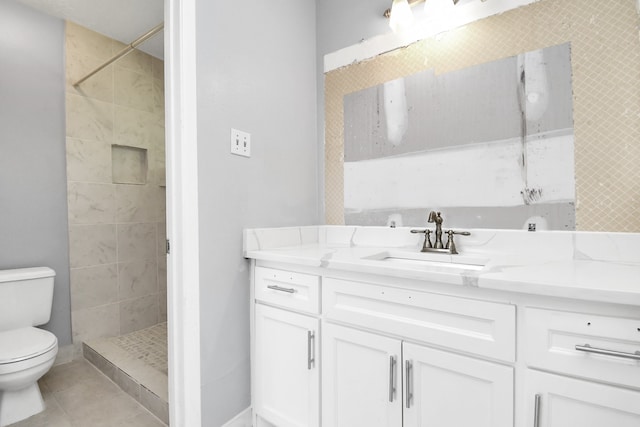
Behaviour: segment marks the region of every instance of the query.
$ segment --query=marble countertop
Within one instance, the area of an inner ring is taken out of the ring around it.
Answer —
[[[617,234],[564,232],[531,233],[499,230],[473,230],[474,238],[464,242],[463,237],[458,240],[459,255],[435,253],[420,253],[421,240],[404,230],[370,227],[339,227],[322,226],[273,229],[257,229],[245,230],[245,258],[326,269],[329,276],[331,270],[337,270],[371,274],[494,290],[640,306],[640,240],[638,235],[630,233]]]

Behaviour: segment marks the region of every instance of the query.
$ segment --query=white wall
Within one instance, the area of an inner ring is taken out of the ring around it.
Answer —
[[[71,340],[69,282],[69,266],[65,145],[64,48],[64,22],[10,0],[2,0],[0,4],[0,269],[39,266],[48,266],[56,271],[52,317],[46,328],[55,333],[61,345],[69,344]]]
[[[202,425],[219,426],[250,405],[249,328],[249,286],[248,263],[242,257],[242,229],[246,227],[265,227],[313,224],[318,222],[318,169],[316,123],[316,8],[314,0],[289,0],[226,2],[197,0],[197,58],[200,255],[201,363],[202,393]],[[247,159],[229,154],[231,127],[251,133],[252,157]]]
[[[384,11],[391,6],[391,0],[318,0],[318,54],[320,59],[327,54],[355,44],[378,35],[390,32],[387,19],[383,15]]]

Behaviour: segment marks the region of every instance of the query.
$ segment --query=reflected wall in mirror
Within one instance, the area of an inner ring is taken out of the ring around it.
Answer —
[[[447,225],[472,228],[528,228],[531,223],[538,229],[575,230],[575,185],[572,87],[570,43],[566,43],[438,75],[431,69],[346,95],[344,99],[344,207],[346,224],[376,225],[425,223],[425,212],[434,209],[446,212]]]
[[[638,34],[640,19],[635,0],[605,1],[597,0],[546,0],[535,2],[408,45],[325,73],[325,122],[324,203],[326,224],[345,224],[344,139],[344,96],[430,69],[438,76],[544,48],[570,43],[571,62],[575,171],[575,227],[577,231],[640,232],[640,92],[640,41]],[[425,226],[425,220],[423,216],[403,223],[408,226]],[[443,208],[446,224],[454,226],[453,219]],[[456,166],[449,163],[438,170]],[[509,224],[497,224],[498,228],[505,228]],[[439,187],[447,187],[439,180]]]

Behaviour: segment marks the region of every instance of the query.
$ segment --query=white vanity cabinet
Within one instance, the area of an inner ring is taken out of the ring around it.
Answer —
[[[534,427],[561,427],[566,426],[595,427],[606,426],[625,427],[640,426],[640,319],[534,308],[525,308],[526,325],[523,332],[526,342],[524,358],[528,368],[526,374],[526,425]]]
[[[252,259],[252,408],[256,427],[640,427],[640,252],[640,234],[561,232],[528,233],[511,230],[473,230],[462,256],[417,253],[420,242],[407,228],[322,226],[245,230],[245,257]],[[486,259],[484,269],[469,268],[464,259]]]
[[[527,389],[526,393],[527,405],[527,427],[568,427],[572,426],[587,427],[640,427],[640,392],[619,387],[615,387],[594,382],[575,379],[569,377],[532,370],[527,371]]]
[[[323,325],[322,358],[322,412],[323,426],[335,426],[402,427],[402,422],[402,348],[399,340],[357,330],[342,326],[327,323]]]
[[[584,304],[575,300],[450,287],[437,283],[338,271],[266,262],[254,267],[252,358],[254,427],[570,427],[640,427],[640,320],[640,311],[630,306],[595,303]]]
[[[273,269],[258,268],[254,272],[256,304],[252,305],[254,316],[253,350],[254,354],[253,375],[253,409],[259,419],[258,426],[298,427],[320,427],[320,380],[318,355],[320,322],[317,316],[318,304],[319,277]]]
[[[478,427],[511,427],[513,423],[513,400],[514,380],[512,367],[414,344],[403,343],[404,427],[434,426],[447,427],[471,426]]]
[[[515,306],[508,304],[496,303],[374,283],[324,277],[322,295],[324,320],[323,327],[323,425],[332,426],[395,426],[414,427],[425,426],[456,427],[466,425],[493,427],[513,427],[513,367],[429,347],[436,346],[509,362],[515,361]],[[354,423],[364,412],[367,423]],[[361,332],[352,327],[372,330],[378,333]],[[348,326],[336,326],[331,322],[339,322]]]
[[[419,345],[326,322],[323,330],[322,372],[323,396],[323,425],[334,427],[360,426],[375,427],[413,427],[433,425],[443,427],[452,426],[509,427],[513,426],[513,368]]]

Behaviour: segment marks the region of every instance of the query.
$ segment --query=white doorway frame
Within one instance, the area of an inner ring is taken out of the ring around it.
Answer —
[[[195,427],[201,424],[200,332],[198,198],[197,137],[196,50],[196,0],[165,0],[165,78],[166,94],[167,212],[167,235],[171,245],[168,257],[168,334],[169,398],[170,424],[174,427]]]

